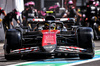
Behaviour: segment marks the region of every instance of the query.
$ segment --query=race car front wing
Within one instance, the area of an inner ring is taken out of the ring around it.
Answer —
[[[11,51],[11,54],[16,53],[22,53],[20,54],[27,53],[35,53],[33,54],[38,53],[39,54],[40,52],[40,54],[44,53],[45,55],[45,53],[49,54],[62,53],[72,53],[81,54],[85,54],[86,53],[87,54],[88,53],[86,49],[81,48],[72,46],[57,46],[54,52],[50,52],[42,51],[41,52],[40,47],[36,46],[38,47],[31,47],[18,49]]]

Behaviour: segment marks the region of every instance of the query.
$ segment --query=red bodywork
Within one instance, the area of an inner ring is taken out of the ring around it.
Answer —
[[[43,37],[42,40],[42,46],[52,45],[57,44],[56,41],[57,43],[56,38],[56,34],[61,32],[58,30],[42,30]]]

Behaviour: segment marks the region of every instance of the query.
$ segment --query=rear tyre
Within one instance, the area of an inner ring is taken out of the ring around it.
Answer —
[[[83,48],[87,50],[87,54],[79,54],[80,59],[92,59],[94,56],[94,45],[93,40],[94,36],[93,38],[93,32],[92,28],[88,27],[80,27],[77,32],[78,32],[78,36],[79,46],[81,48]]]

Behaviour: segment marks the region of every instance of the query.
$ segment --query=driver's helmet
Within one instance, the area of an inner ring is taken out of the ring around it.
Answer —
[[[44,28],[47,29],[49,29],[49,24],[47,23],[46,22]]]
[[[55,23],[52,23],[51,25],[51,29],[55,30]]]
[[[71,0],[67,3],[70,5],[73,5],[73,1]]]

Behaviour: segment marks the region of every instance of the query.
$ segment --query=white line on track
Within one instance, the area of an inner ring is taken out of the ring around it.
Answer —
[[[63,66],[73,66],[81,64],[87,63],[95,61],[100,60],[100,58],[95,58],[97,59],[92,59],[88,60],[75,63],[62,65]],[[100,51],[100,49],[98,50],[94,50],[96,51]]]
[[[32,61],[28,62],[25,62],[16,64],[10,65],[6,65],[9,66],[15,66],[25,64],[31,63]],[[35,60],[34,62],[36,62]]]
[[[98,59],[92,59],[84,61],[74,63],[62,65],[63,66],[73,66],[86,63],[95,61],[100,60],[100,58],[96,58]],[[11,65],[6,65],[9,66],[13,66],[25,64],[30,63],[32,62],[22,62],[24,63],[20,63]],[[94,50],[96,51],[100,51],[100,49],[98,50]],[[36,62],[35,60],[34,62]]]
[[[73,66],[86,63],[95,61],[100,60],[100,58],[96,58],[98,59],[92,59],[88,60],[75,63],[63,65],[61,66]]]

